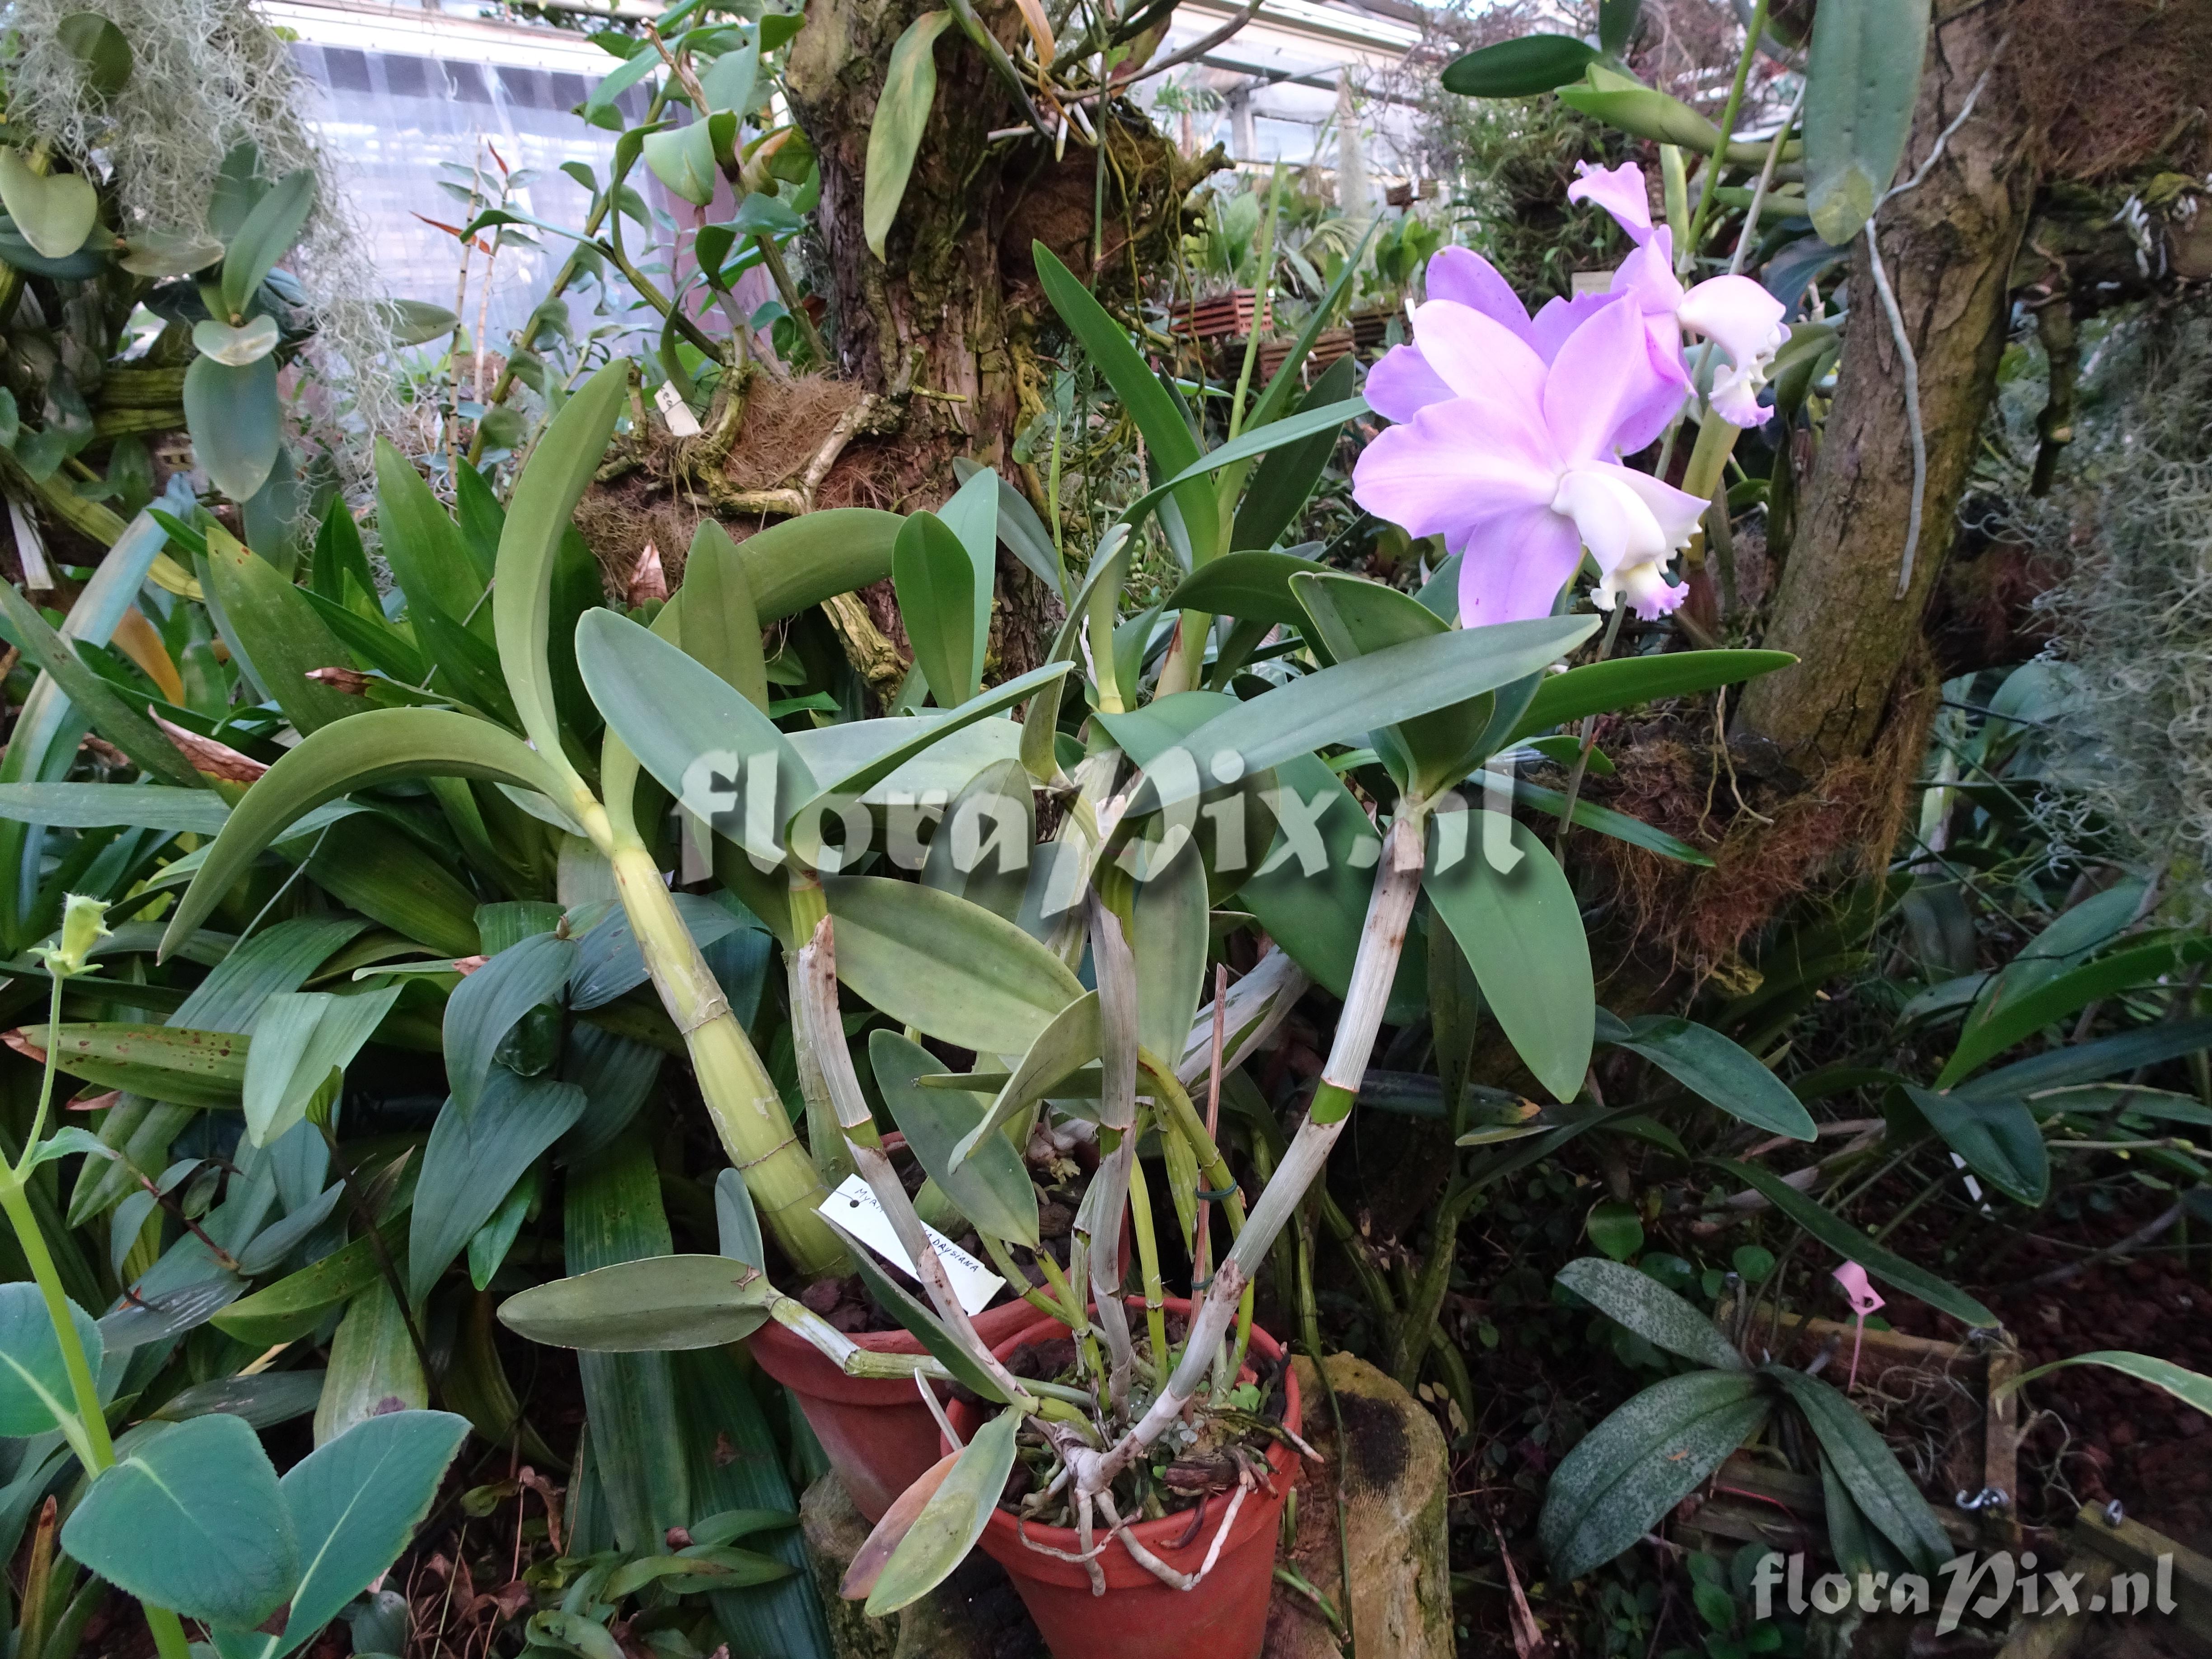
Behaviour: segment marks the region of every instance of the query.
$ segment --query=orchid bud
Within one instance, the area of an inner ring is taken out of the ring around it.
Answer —
[[[66,901],[58,946],[40,947],[33,952],[56,978],[73,977],[87,971],[88,957],[99,939],[110,936],[111,930],[104,924],[105,902],[96,896],[71,894]]]

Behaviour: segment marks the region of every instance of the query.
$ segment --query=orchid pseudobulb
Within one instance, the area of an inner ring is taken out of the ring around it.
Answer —
[[[1729,361],[1715,372],[1709,396],[1713,412],[1740,428],[1763,424],[1771,413],[1758,403],[1775,354],[1790,336],[1782,320],[1787,308],[1756,282],[1740,275],[1722,275],[1686,289],[1674,274],[1671,230],[1653,226],[1643,174],[1632,163],[1605,170],[1579,163],[1582,175],[1567,189],[1570,201],[1593,201],[1613,216],[1638,247],[1613,274],[1612,294],[1631,296],[1644,316],[1654,356],[1672,364],[1672,378],[1686,389],[1691,381],[1682,365],[1680,331],[1686,327],[1711,341]]]
[[[1449,550],[1462,554],[1460,618],[1468,626],[1546,617],[1588,547],[1601,574],[1594,601],[1606,610],[1624,596],[1648,620],[1677,609],[1688,591],[1667,579],[1665,562],[1690,540],[1705,503],[1619,462],[1626,437],[1633,437],[1661,386],[1644,345],[1644,323],[1635,307],[1616,302],[1595,307],[1547,358],[1518,329],[1452,299],[1431,299],[1412,313],[1415,346],[1396,348],[1370,377],[1369,401],[1395,424],[1369,446],[1354,469],[1354,500],[1416,536],[1442,534]]]

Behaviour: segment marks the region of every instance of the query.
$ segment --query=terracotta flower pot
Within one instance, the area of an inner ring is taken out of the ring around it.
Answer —
[[[1105,1540],[1097,1559],[1108,1587],[1103,1596],[1095,1595],[1084,1567],[1026,1547],[1022,1532],[1033,1542],[1072,1555],[1079,1547],[1073,1529],[1042,1526],[1018,1528],[1013,1514],[994,1508],[981,1540],[981,1547],[1008,1571],[1054,1659],[1122,1659],[1139,1652],[1152,1659],[1257,1659],[1262,1646],[1281,1510],[1297,1474],[1297,1454],[1278,1441],[1267,1453],[1275,1492],[1259,1488],[1248,1494],[1212,1571],[1193,1589],[1181,1591],[1162,1582],[1101,1529],[1094,1540]],[[1225,1498],[1210,1499],[1203,1522],[1194,1529],[1188,1511],[1134,1525],[1132,1531],[1151,1553],[1180,1573],[1194,1573],[1202,1565],[1225,1511]],[[1055,1320],[1036,1318],[993,1349],[1003,1358],[1021,1344],[1065,1336],[1067,1328]],[[1301,1425],[1301,1405],[1294,1372],[1285,1369],[1285,1425],[1295,1434]],[[947,1414],[963,1437],[981,1423],[980,1410],[955,1400]],[[1251,1333],[1250,1351],[1271,1360],[1282,1354],[1280,1345],[1255,1325]],[[1187,1299],[1170,1298],[1166,1307],[1188,1319],[1194,1310]]]
[[[871,1522],[878,1521],[894,1499],[940,1458],[939,1431],[911,1380],[860,1379],[847,1376],[811,1345],[777,1322],[769,1322],[746,1340],[763,1370],[792,1392],[855,1506]],[[994,1347],[1041,1316],[1019,1297],[976,1316],[974,1322],[983,1341]],[[904,1330],[854,1334],[852,1340],[863,1349],[917,1355],[924,1352],[919,1341]]]
[[[849,1377],[804,1339],[771,1320],[747,1340],[751,1353],[769,1375],[792,1392],[855,1506],[872,1523],[897,1496],[939,1461],[941,1455],[939,1428],[912,1381]],[[973,1322],[984,1344],[994,1349],[1041,1317],[1035,1309],[1017,1296],[975,1316]],[[856,1346],[876,1352],[918,1355],[925,1352],[918,1340],[904,1330],[852,1334]],[[1127,1273],[1133,1237],[1125,1214],[1120,1243],[1121,1269]],[[886,1146],[902,1144],[896,1135],[885,1135]]]

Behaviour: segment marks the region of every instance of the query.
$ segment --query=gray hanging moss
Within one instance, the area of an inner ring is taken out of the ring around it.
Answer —
[[[227,152],[243,141],[258,145],[266,177],[310,168],[319,179],[317,210],[291,263],[318,314],[319,334],[313,361],[342,405],[329,411],[344,425],[380,431],[393,423],[398,406],[385,376],[370,369],[392,347],[391,331],[375,302],[380,289],[335,166],[303,113],[314,90],[296,71],[286,44],[240,0],[10,0],[0,12],[6,33],[9,120],[112,178],[125,228],[196,230],[204,228],[210,189]],[[98,89],[61,33],[64,20],[90,9],[107,17],[129,40],[133,61],[128,81],[111,94]]]
[[[2073,787],[2126,849],[2163,874],[2169,915],[2187,923],[2212,920],[2212,304],[2202,298],[2122,315],[2103,325],[2085,354],[2075,433],[2045,497],[2027,493],[2043,392],[2033,353],[2000,399],[1996,436],[2006,462],[1996,470],[2000,530],[2063,561],[2064,576],[2037,601],[2055,623],[2054,652],[2069,670],[2091,753],[2070,770]]]

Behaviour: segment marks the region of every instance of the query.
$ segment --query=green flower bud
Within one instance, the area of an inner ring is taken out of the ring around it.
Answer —
[[[33,952],[55,977],[71,977],[86,972],[88,958],[96,942],[112,933],[104,921],[106,902],[95,896],[71,894],[66,900],[59,945],[37,948]]]

